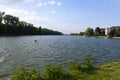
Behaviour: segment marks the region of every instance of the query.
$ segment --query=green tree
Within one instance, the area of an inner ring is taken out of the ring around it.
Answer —
[[[116,29],[115,28],[111,28],[109,34],[108,32],[108,37],[111,38],[115,36],[115,33]]]
[[[0,35],[6,34],[6,30],[7,30],[5,25],[4,24],[0,24]]]
[[[80,32],[79,35],[82,36],[86,33],[83,32]]]
[[[101,35],[100,28],[98,26],[95,30],[95,34],[96,36],[100,36]]]
[[[19,23],[19,18],[11,15],[5,15],[4,18],[4,22],[6,26],[7,30],[7,34],[16,34],[17,32],[17,27]]]
[[[62,35],[62,33],[57,31],[49,30],[51,29],[41,28],[41,26],[38,28],[33,25],[33,24],[25,22],[26,21],[19,21],[19,18],[15,16],[11,15],[8,15],[8,14],[4,16],[3,17],[4,13],[5,12],[0,12],[0,35],[5,35],[3,34],[10,35]],[[4,20],[4,24],[2,23]]]
[[[85,36],[90,37],[90,36],[94,36],[94,30],[91,28],[87,28],[87,30],[85,32]]]
[[[120,37],[120,28],[119,28],[115,30],[115,36]]]
[[[19,22],[19,18],[11,15],[5,15],[4,18],[4,22],[6,25],[17,26],[17,25]]]
[[[41,35],[42,33],[42,29],[40,25],[38,29],[38,34]]]

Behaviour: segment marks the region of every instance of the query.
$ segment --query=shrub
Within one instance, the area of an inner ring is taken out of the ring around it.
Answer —
[[[45,67],[44,72],[45,73],[41,74],[37,71],[33,69],[32,70],[28,70],[24,68],[19,68],[19,69],[14,71],[13,75],[11,76],[11,80],[75,80],[73,76],[72,75],[71,76],[69,72],[65,71],[64,67],[61,67],[56,65],[52,65],[48,67]]]
[[[86,70],[90,70],[94,68],[89,58],[87,57],[85,57],[83,63],[83,68],[88,69]]]
[[[41,74],[37,71],[33,69],[30,70],[29,68],[29,70],[24,68],[19,68],[19,69],[14,71],[13,75],[11,76],[11,80],[77,80],[77,78],[83,79],[87,77],[84,76],[88,75],[85,73],[88,73],[94,69],[94,68],[91,63],[89,59],[90,58],[85,57],[87,58],[84,58],[83,64],[81,64],[78,62],[70,62],[70,67],[69,65],[70,71],[66,71],[64,67],[62,66],[56,65],[52,65],[45,67],[44,68],[44,72],[45,73]],[[79,74],[79,76],[77,75],[76,77],[76,74]]]
[[[43,75],[45,79],[46,80],[74,80],[72,76],[73,75],[71,75],[67,72],[65,71],[64,67],[63,67],[56,65],[52,65],[48,67],[45,67],[44,71],[45,71]]]
[[[11,80],[43,80],[42,77],[41,77],[39,72],[33,69],[32,70],[28,70],[24,68],[22,68],[20,67],[19,69],[14,71],[13,75],[11,76]]]
[[[87,57],[85,57],[83,63],[83,64],[78,63],[80,62],[70,62],[70,70],[82,71],[83,72],[88,73],[88,72],[93,70],[94,68],[91,63],[89,58]]]
[[[82,68],[80,63],[78,62],[70,62],[70,70],[81,70]]]

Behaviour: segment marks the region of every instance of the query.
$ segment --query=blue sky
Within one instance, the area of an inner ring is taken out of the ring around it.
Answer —
[[[87,27],[89,27],[94,28],[98,26],[103,27],[108,27],[113,26],[120,25],[120,0],[0,0],[0,11],[5,11],[7,15],[8,14],[14,15],[20,18],[20,20],[32,23],[36,26],[40,26],[51,29],[60,31],[64,33],[69,33],[76,32],[85,31]]]

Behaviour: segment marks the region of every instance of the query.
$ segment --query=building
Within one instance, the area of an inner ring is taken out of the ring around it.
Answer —
[[[120,26],[113,26],[111,27],[106,29],[106,35],[109,35],[107,36],[111,35],[112,35],[112,37],[115,32],[115,30],[120,28]]]

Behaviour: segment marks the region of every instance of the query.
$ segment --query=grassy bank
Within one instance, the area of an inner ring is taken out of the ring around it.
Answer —
[[[83,74],[83,72],[81,76],[81,72],[77,71],[73,71],[75,72],[71,74],[75,74],[73,75],[78,76],[78,79],[75,80],[120,80],[120,62],[113,62],[111,63],[106,64],[96,67],[92,72],[92,73],[87,74]]]
[[[71,62],[69,63],[69,67],[66,69],[63,64],[63,66],[53,65],[48,66],[44,68],[44,73],[42,73],[42,74],[35,70],[28,70],[24,68],[19,68],[18,70],[14,71],[13,75],[11,76],[11,80],[120,80],[120,62],[114,62],[102,65],[97,67],[93,67],[91,64],[90,60],[86,58],[83,63],[75,62]]]
[[[120,37],[115,37],[103,36],[94,36],[97,38],[107,38],[116,39],[120,39]]]

